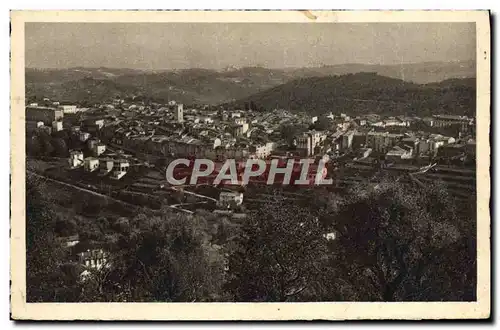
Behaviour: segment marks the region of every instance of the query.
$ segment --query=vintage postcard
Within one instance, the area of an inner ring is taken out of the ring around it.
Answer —
[[[18,320],[288,320],[411,319],[482,319],[490,317],[490,24],[488,11],[11,11],[11,318]]]

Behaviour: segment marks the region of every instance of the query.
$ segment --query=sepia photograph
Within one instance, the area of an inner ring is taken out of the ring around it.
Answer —
[[[490,314],[490,145],[490,43],[488,11],[375,12],[284,11],[156,12],[12,11],[11,104],[11,307],[14,319],[171,319],[238,320],[488,318]]]

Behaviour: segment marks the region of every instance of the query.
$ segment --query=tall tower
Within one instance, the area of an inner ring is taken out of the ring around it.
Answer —
[[[183,118],[183,104],[178,104],[177,106],[176,119],[178,123],[182,123],[184,121]]]

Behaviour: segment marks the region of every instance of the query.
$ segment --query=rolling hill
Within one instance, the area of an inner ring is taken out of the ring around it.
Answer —
[[[98,68],[40,69],[26,69],[26,96],[30,99],[37,99],[43,97],[71,102],[100,102],[112,96],[119,96],[123,97],[140,95],[160,101],[175,99],[186,104],[216,104],[233,102],[261,93],[266,93],[271,89],[281,85],[294,84],[298,81],[305,81],[324,78],[327,80],[335,76],[365,72],[377,73],[383,76],[401,79],[408,83],[433,83],[452,78],[469,78],[475,76],[475,66],[473,62],[451,62],[447,63],[423,63],[382,66],[378,65],[350,64],[316,67],[277,69],[271,69],[260,67],[248,67],[220,71],[196,68],[179,70],[140,70],[134,69]]]
[[[119,96],[123,97],[140,95],[160,101],[164,101],[173,99],[186,104],[215,104],[239,99],[288,81],[284,76],[276,77],[265,68],[263,73],[252,74],[253,70],[250,68],[241,72],[220,72],[212,70],[198,69],[175,70],[169,71],[151,71],[111,69],[102,68],[96,69],[87,69],[77,68],[73,69],[26,70],[26,96],[30,99],[37,99],[44,97],[70,102],[100,102],[114,96]]]
[[[320,114],[332,112],[367,113],[404,114],[421,116],[438,113],[445,114],[475,115],[475,78],[459,79],[450,79],[438,83],[418,84],[379,75],[375,73],[358,73],[338,76],[300,78],[225,105],[236,108],[244,108],[253,103],[258,108],[267,109],[282,108],[294,111],[305,111],[316,114]]]

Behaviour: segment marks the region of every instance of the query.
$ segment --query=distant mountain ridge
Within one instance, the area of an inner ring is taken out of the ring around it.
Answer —
[[[218,104],[239,100],[300,78],[327,77],[364,72],[373,72],[383,76],[401,79],[408,82],[423,83],[432,83],[454,78],[468,78],[475,77],[475,62],[470,61],[443,63],[439,62],[393,65],[348,64],[317,67],[274,69],[255,67],[232,68],[228,70],[190,69],[166,70],[151,70],[108,68],[88,68],[80,67],[65,69],[26,69],[26,94],[28,98],[47,97],[75,102],[83,100],[98,102],[110,95],[124,96],[131,95],[141,95],[161,100],[173,99],[188,104],[198,103],[203,104]]]

